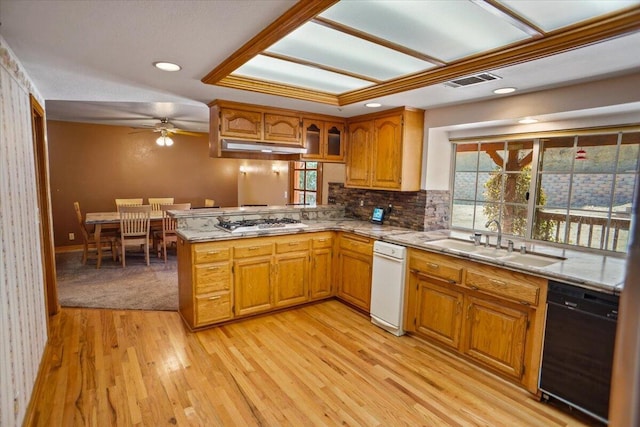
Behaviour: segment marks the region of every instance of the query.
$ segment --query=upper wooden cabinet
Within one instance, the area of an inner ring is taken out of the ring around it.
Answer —
[[[226,108],[220,108],[219,113],[220,118],[219,123],[219,135],[225,137],[241,138],[253,140],[262,140],[263,136],[262,113],[254,111],[247,111],[238,109]]]
[[[311,161],[334,162],[344,162],[345,154],[345,123],[337,121],[328,121],[310,118],[303,118],[303,142],[306,148],[306,153],[302,155],[302,159]]]
[[[346,160],[346,187],[404,191],[418,191],[420,187],[424,122],[424,110],[401,108],[380,113],[352,118],[348,122],[348,140]]]
[[[210,111],[210,130],[209,137],[211,157],[236,158],[251,158],[273,160],[311,160],[326,162],[344,162],[345,132],[345,120],[339,117],[320,115],[298,111],[219,100],[209,103]],[[254,143],[256,149],[242,152],[232,150],[228,142],[243,143]],[[309,154],[300,154],[306,148]],[[274,147],[263,146],[273,144]],[[266,152],[273,148],[273,152]],[[305,122],[303,127],[303,116]]]
[[[275,110],[261,110],[257,108],[245,107],[235,107],[219,106],[218,112],[219,120],[218,131],[220,137],[254,141],[269,142],[281,144],[289,144],[302,146],[301,133],[301,117],[294,112],[286,113]]]

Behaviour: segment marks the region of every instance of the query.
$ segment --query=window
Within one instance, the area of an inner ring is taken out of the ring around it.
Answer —
[[[322,163],[314,162],[296,162],[290,162],[290,192],[290,203],[302,205],[315,205],[322,200],[321,194],[322,184]]]
[[[629,237],[630,213],[638,170],[640,151],[640,132],[613,132],[605,134],[583,134],[571,136],[538,137],[530,139],[467,143],[456,144],[453,186],[451,228],[480,231],[496,228],[486,226],[493,218],[501,223],[503,233],[523,238],[608,251],[626,252]]]

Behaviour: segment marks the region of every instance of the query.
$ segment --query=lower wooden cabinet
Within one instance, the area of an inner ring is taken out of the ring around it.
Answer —
[[[465,302],[466,306],[465,316],[466,320],[465,337],[463,344],[462,351],[468,356],[503,373],[516,378],[520,378],[523,372],[528,314],[527,310],[519,310],[507,307],[503,304],[468,295]]]
[[[309,295],[311,300],[315,300],[329,297],[334,295],[333,260],[333,233],[320,233],[312,238],[311,259],[309,281]]]
[[[272,308],[272,261],[271,256],[260,256],[256,257],[242,258],[234,261],[234,274],[235,278],[234,282],[235,304],[234,313],[239,316],[257,313],[267,311]]]
[[[303,303],[309,300],[309,295],[308,287],[309,279],[309,250],[300,252],[294,252],[276,255],[274,268],[275,270],[274,293],[273,291],[274,299],[273,303],[275,307],[281,307]]]
[[[333,254],[334,232],[320,232],[280,236],[261,237],[214,242],[192,243],[179,239],[178,245],[179,311],[190,329],[197,329],[233,319],[334,296]]]
[[[462,307],[464,296],[462,292],[450,288],[444,283],[438,284],[438,280],[417,273],[415,280],[417,290],[414,320],[415,324],[415,331],[454,348],[458,348],[460,343],[462,316]]]
[[[544,309],[538,307],[539,302],[546,299],[546,280],[528,275],[429,252],[410,249],[408,263],[409,272],[406,297],[405,330],[443,345],[492,370],[519,383],[533,393],[537,393],[537,373],[539,368],[544,318]]]
[[[179,293],[179,310],[189,327],[196,328],[217,322],[228,320],[233,317],[232,267],[231,260],[231,251],[228,242],[210,242],[193,245],[181,239],[178,239],[178,271]]]
[[[338,285],[337,296],[347,302],[367,312],[370,311],[372,270],[373,240],[362,236],[343,233],[339,238],[338,273]]]

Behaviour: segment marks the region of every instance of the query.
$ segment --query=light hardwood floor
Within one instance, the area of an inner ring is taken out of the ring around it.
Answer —
[[[239,322],[196,333],[187,332],[176,312],[124,311],[64,308],[53,320],[50,348],[42,370],[44,383],[40,397],[33,405],[33,425],[45,426],[170,425],[232,426],[272,425],[429,426],[577,426],[583,424],[551,406],[540,403],[525,391],[485,372],[425,342],[408,336],[396,337],[372,325],[367,318],[337,301],[331,301]]]

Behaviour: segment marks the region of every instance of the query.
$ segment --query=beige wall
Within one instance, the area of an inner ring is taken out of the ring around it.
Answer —
[[[30,92],[42,106],[43,102],[19,61],[0,35],[0,157],[0,336],[0,426],[17,426],[22,424],[35,382],[47,339],[47,329],[44,285],[36,181],[36,173],[31,123]]]
[[[640,106],[636,106],[635,113],[616,113],[616,106],[640,102],[640,73],[636,73],[609,79],[524,94],[498,98],[484,101],[427,110],[425,114],[425,141],[423,159],[423,180],[422,188],[428,190],[449,190],[451,155],[449,136],[462,137],[529,132],[637,123],[640,116]],[[531,125],[519,125],[516,120],[527,116],[539,118],[541,122]]]
[[[177,135],[173,137],[175,144],[170,147],[161,147],[155,144],[157,134],[153,132],[141,132],[127,127],[53,121],[47,122],[51,173],[52,206],[55,243],[57,247],[81,244],[81,237],[73,208],[73,202],[78,201],[83,212],[115,211],[114,198],[143,197],[146,201],[148,197],[174,197],[176,203],[191,203],[195,207],[204,206],[204,198],[214,198],[216,204],[222,206],[238,206],[238,161],[233,159],[213,159],[208,156],[208,139],[206,135],[199,137]],[[76,241],[70,241],[67,235],[71,232],[75,233]]]
[[[250,160],[240,160],[236,173],[238,176],[238,205],[245,205],[252,204],[285,205],[288,201],[288,162],[284,161]],[[276,167],[280,172],[275,174],[272,167]],[[246,172],[242,173],[238,170],[241,166]]]

